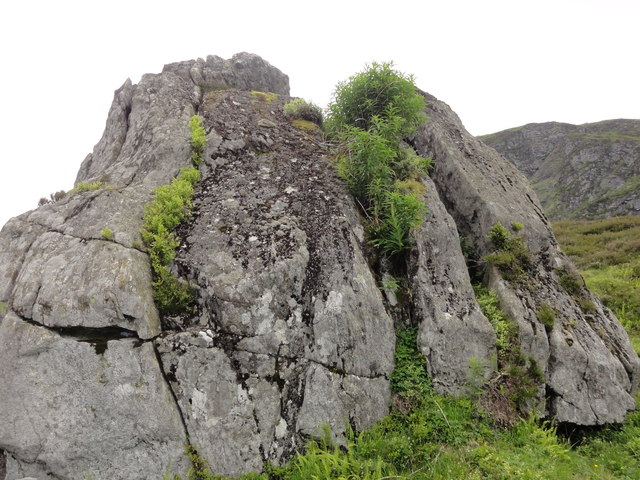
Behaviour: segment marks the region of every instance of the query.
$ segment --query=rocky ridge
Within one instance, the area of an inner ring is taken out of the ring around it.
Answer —
[[[545,211],[552,220],[571,219],[593,219],[624,215],[640,215],[640,120],[617,119],[581,125],[552,122],[546,123],[535,123],[479,137],[485,143],[491,146],[515,164],[528,178],[539,197]]]
[[[476,302],[458,236],[465,235],[480,256],[492,251],[486,235],[494,223],[521,222],[536,266],[528,288],[514,287],[489,268],[489,281],[518,325],[521,349],[536,360],[545,375],[537,400],[541,414],[556,416],[560,421],[588,425],[617,422],[634,406],[631,393],[637,386],[640,363],[618,321],[590,295],[595,310],[586,311],[559,285],[558,267],[573,268],[559,249],[535,196],[520,173],[494,151],[469,135],[449,107],[425,93],[429,121],[410,142],[418,153],[435,159],[435,171],[424,181],[429,209],[405,267],[410,294],[409,304],[398,310],[379,290],[380,268],[370,265],[359,212],[332,168],[329,148],[318,135],[294,128],[282,110],[288,100],[288,77],[257,56],[244,53],[227,60],[212,57],[167,65],[161,74],[144,76],[136,86],[129,81],[116,91],[104,135],[80,168],[78,182],[102,181],[110,187],[76,194],[10,220],[0,234],[0,329],[0,430],[1,480],[28,476],[53,479],[100,478],[126,479],[159,478],[168,471],[183,474],[188,467],[183,444],[187,439],[219,474],[234,475],[261,468],[265,461],[282,462],[327,423],[337,441],[342,441],[346,425],[362,430],[388,413],[391,400],[389,376],[393,368],[394,322],[420,326],[418,344],[425,355],[434,386],[440,393],[465,393],[473,358],[490,378],[496,356],[495,333]],[[177,231],[182,242],[172,269],[195,286],[197,305],[191,315],[160,315],[153,304],[149,261],[139,235],[144,209],[156,187],[168,183],[190,159],[188,120],[196,113],[203,117],[208,141],[191,219]],[[548,333],[535,315],[542,301],[557,310],[556,326]],[[110,239],[101,234],[106,226],[114,232]]]

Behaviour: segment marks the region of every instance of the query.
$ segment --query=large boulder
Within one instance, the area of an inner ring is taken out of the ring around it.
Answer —
[[[585,287],[574,267],[560,249],[535,194],[522,174],[506,159],[467,132],[457,116],[447,105],[425,92],[429,120],[417,133],[412,142],[418,153],[434,159],[434,169],[431,176],[444,205],[456,223],[458,231],[472,244],[478,257],[482,258],[496,250],[489,239],[490,228],[498,222],[507,227],[517,222],[524,226],[523,233],[533,260],[533,267],[524,283],[505,281],[496,268],[488,268],[488,285],[498,293],[503,308],[518,327],[520,348],[525,355],[534,358],[546,381],[540,387],[540,399],[543,403],[544,413],[564,422],[591,425],[622,421],[626,413],[635,406],[632,394],[639,382],[640,361],[620,323]],[[544,303],[556,313],[555,325],[549,331],[536,315]],[[562,285],[561,278],[568,274],[577,281],[576,291],[568,292]]]
[[[0,480],[30,477],[57,479],[102,478],[159,478],[166,473],[186,473],[185,441],[216,473],[236,475],[261,468],[266,461],[280,464],[328,425],[336,443],[344,442],[347,428],[364,429],[389,413],[395,339],[393,319],[419,327],[418,343],[427,360],[434,387],[442,393],[463,394],[475,363],[487,379],[495,366],[496,335],[475,300],[459,237],[465,235],[481,256],[492,250],[486,234],[495,222],[522,221],[536,265],[530,289],[515,288],[494,271],[488,280],[519,327],[521,350],[534,357],[546,374],[547,412],[562,421],[591,425],[620,420],[633,405],[631,394],[637,383],[638,360],[617,320],[584,290],[595,307],[588,312],[560,286],[558,268],[572,268],[555,241],[534,195],[515,169],[493,150],[470,137],[447,106],[428,95],[430,120],[412,141],[419,153],[436,159],[432,178],[423,179],[430,211],[414,235],[415,247],[405,260],[409,293],[401,307],[384,298],[378,287],[386,272],[372,261],[359,211],[336,173],[325,141],[310,124],[293,125],[285,113],[289,78],[257,56],[241,53],[228,61],[213,57],[167,65],[161,74],[143,76],[137,86],[128,81],[116,92],[103,137],[80,167],[77,192],[8,221],[0,234],[0,422]],[[175,231],[180,244],[170,271],[194,287],[194,306],[179,314],[160,314],[154,306],[150,260],[139,233],[155,188],[170,182],[191,159],[189,120],[196,112],[203,118],[207,141],[192,216]],[[534,313],[544,301],[560,315],[555,328],[547,332]]]

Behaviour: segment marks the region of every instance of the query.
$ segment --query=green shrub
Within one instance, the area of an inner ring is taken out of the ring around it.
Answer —
[[[189,124],[191,131],[192,159],[194,165],[198,166],[202,162],[206,146],[206,132],[202,124],[202,118],[198,115],[194,115],[190,120]]]
[[[88,191],[92,191],[104,188],[104,183],[99,181],[95,181],[90,183],[86,182],[80,182],[71,190],[67,193],[72,195],[78,193],[80,193]]]
[[[105,227],[102,232],[102,238],[106,240],[111,240],[113,237],[113,232],[109,227]]]
[[[409,235],[411,229],[421,224],[423,216],[426,212],[426,207],[422,201],[412,194],[404,194],[392,191],[385,191],[380,206],[380,211],[376,222],[371,224],[370,230],[373,234],[372,244],[376,247],[386,256],[390,257],[410,248]]]
[[[279,97],[279,95],[275,93],[268,92],[254,91],[250,91],[251,95],[263,102],[267,104],[269,104]]]
[[[545,327],[545,329],[550,330],[552,329],[555,323],[556,314],[555,310],[546,303],[542,303],[539,308],[537,312],[537,318]]]
[[[140,233],[150,255],[152,270],[154,274],[154,299],[159,310],[164,313],[177,313],[185,310],[193,300],[189,286],[171,275],[169,266],[175,257],[175,250],[179,243],[173,232],[176,227],[190,216],[192,206],[191,199],[193,195],[195,183],[200,179],[200,173],[195,167],[183,167],[178,176],[168,185],[164,185],[157,188],[152,202],[145,206],[143,227]]]
[[[558,277],[558,281],[565,291],[574,297],[578,297],[583,294],[583,285],[581,280],[578,274],[570,270],[566,267],[562,267],[555,270]]]
[[[318,106],[301,98],[296,98],[288,102],[284,107],[285,114],[293,120],[303,120],[311,122],[321,127],[323,123],[323,114],[321,108]]]
[[[501,308],[500,301],[496,293],[480,284],[474,285],[474,290],[477,301],[483,313],[492,325],[496,334],[496,345],[498,356],[499,364],[503,364],[507,363],[511,348],[518,342],[517,330],[517,326],[506,314]]]
[[[399,395],[412,402],[420,401],[425,395],[431,391],[431,383],[427,374],[425,357],[419,349],[417,343],[417,327],[396,330],[396,339],[395,366],[390,378],[392,390],[395,394]]]
[[[328,108],[329,113],[327,123],[329,133],[339,133],[346,127],[356,127],[367,131],[373,126],[374,118],[389,120],[394,117],[395,122],[389,122],[389,126],[394,125],[395,137],[402,138],[411,135],[426,118],[423,111],[425,105],[424,98],[417,93],[413,78],[393,69],[393,64],[389,62],[380,64],[374,62],[359,73],[349,78],[349,80],[338,84],[334,93],[334,99]]]
[[[411,132],[426,118],[421,112],[425,101],[417,93],[411,77],[407,77],[391,69],[391,64],[375,64],[336,88],[335,102],[329,107],[330,130],[343,141],[336,163],[338,172],[356,198],[367,217],[366,226],[372,244],[386,257],[395,256],[410,248],[410,231],[421,223],[426,210],[421,197],[424,190],[416,185],[416,180],[428,171],[430,160],[419,157],[411,148],[400,148],[400,141]]]
[[[524,227],[524,225],[520,222],[515,221],[511,223],[511,227],[514,232],[518,232],[522,230]]]
[[[507,230],[499,221],[492,226],[488,236],[496,250],[492,253],[484,257],[484,260],[496,266],[506,280],[516,284],[524,284],[527,277],[527,273],[532,267],[532,261],[530,252],[526,243],[520,235],[514,235]]]

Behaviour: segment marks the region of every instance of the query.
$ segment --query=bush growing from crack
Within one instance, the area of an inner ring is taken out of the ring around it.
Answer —
[[[553,328],[555,323],[556,313],[554,309],[546,303],[542,303],[538,309],[537,314],[537,319],[544,325],[546,330],[549,331]]]
[[[407,136],[413,133],[426,118],[422,112],[424,105],[424,98],[417,93],[412,77],[404,75],[392,69],[392,63],[374,64],[362,72],[350,78],[348,82],[339,84],[334,95],[335,100],[329,107],[328,132],[341,140],[341,146],[337,161],[338,172],[358,202],[367,217],[366,227],[372,243],[385,256],[392,257],[410,248],[410,231],[421,223],[427,208],[420,198],[421,192],[411,182],[427,172],[430,161],[417,156],[411,149],[401,147],[400,142]]]
[[[484,260],[496,266],[506,280],[513,283],[522,284],[527,277],[527,273],[532,267],[532,263],[531,254],[527,245],[521,235],[513,234],[506,229],[499,221],[492,226],[488,236],[496,250],[492,253],[484,257]],[[514,232],[519,232],[523,228],[519,222],[514,222],[512,228]]]
[[[523,415],[530,403],[536,396],[538,392],[538,385],[543,381],[544,376],[533,357],[525,357],[519,347],[518,327],[501,308],[499,299],[496,293],[480,284],[474,286],[474,291],[478,303],[483,313],[491,323],[496,334],[496,344],[499,375],[493,380],[501,383],[497,385],[489,385],[495,398],[505,397],[516,411]],[[507,424],[515,422],[516,418],[505,419]]]
[[[206,132],[202,124],[202,118],[198,115],[194,115],[189,122],[189,126],[191,130],[192,161],[197,167],[203,161],[203,157],[206,146]]]
[[[103,239],[107,240],[111,240],[113,237],[113,232],[109,227],[105,227],[102,231],[101,235]]]

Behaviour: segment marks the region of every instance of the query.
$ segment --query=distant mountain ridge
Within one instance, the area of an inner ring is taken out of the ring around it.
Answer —
[[[640,215],[640,120],[617,119],[579,125],[554,122],[534,123],[479,137],[485,143],[494,148],[512,162],[528,177],[542,204],[548,217],[554,220],[565,219],[592,219],[623,215]]]

